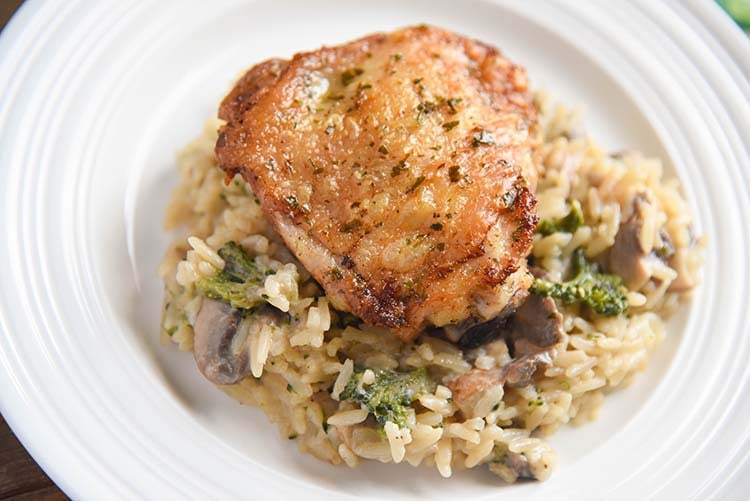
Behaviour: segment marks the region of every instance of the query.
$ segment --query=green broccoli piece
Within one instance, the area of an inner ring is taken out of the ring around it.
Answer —
[[[264,282],[266,276],[273,271],[269,268],[259,263],[248,255],[237,242],[228,242],[217,252],[225,262],[224,270],[218,272],[213,276],[200,279],[196,283],[196,288],[209,298],[229,303],[236,308],[249,309],[263,302],[264,298],[258,293]]]
[[[582,207],[578,200],[572,200],[570,204],[571,208],[568,214],[560,218],[550,219],[541,221],[537,227],[536,232],[544,236],[547,236],[557,232],[574,233],[584,222]]]
[[[559,299],[565,304],[581,303],[589,307],[598,314],[605,316],[616,316],[626,311],[628,304],[626,295],[628,291],[624,285],[622,279],[618,275],[600,273],[596,265],[587,261],[581,248],[577,248],[573,255],[571,265],[571,279],[562,283],[557,283],[541,278],[536,278],[530,289],[534,293]]]
[[[340,399],[364,404],[380,425],[390,421],[401,427],[405,427],[408,415],[407,411],[410,406],[420,395],[434,391],[436,384],[429,376],[425,368],[421,368],[406,372],[402,372],[386,369],[371,369],[375,375],[375,381],[371,384],[361,384],[362,377],[366,369],[357,368],[341,393]]]

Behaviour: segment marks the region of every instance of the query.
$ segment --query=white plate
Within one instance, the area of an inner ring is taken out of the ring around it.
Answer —
[[[201,0],[183,1],[33,1],[27,2],[0,39],[0,401],[3,414],[37,460],[60,486],[73,498],[261,498],[270,493],[283,498],[327,499],[357,497],[417,498],[630,499],[744,499],[750,491],[749,285],[750,186],[750,44],[712,2],[472,2],[380,0],[338,2]],[[546,88],[568,103],[586,106],[589,131],[608,148],[636,148],[662,157],[682,181],[700,231],[708,237],[704,284],[671,324],[669,338],[634,385],[609,397],[599,421],[553,436],[562,464],[549,482],[503,486],[488,472],[460,472],[447,482],[429,469],[369,464],[352,471],[300,455],[256,409],[240,407],[200,378],[189,355],[157,343],[161,287],[155,270],[168,239],[159,225],[175,176],[173,152],[197,133],[239,71],[257,61],[420,21],[442,25],[495,44],[527,67],[534,86]]]

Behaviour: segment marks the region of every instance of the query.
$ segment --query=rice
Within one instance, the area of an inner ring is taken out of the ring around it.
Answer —
[[[352,410],[338,412],[328,418],[327,423],[334,426],[349,426],[361,423],[367,418],[369,412],[365,409],[356,409]]]
[[[250,187],[238,176],[226,184],[213,155],[219,121],[210,121],[199,138],[178,155],[180,181],[166,213],[166,227],[187,229],[187,235],[173,241],[159,270],[166,286],[161,336],[186,351],[193,350],[193,326],[204,299],[198,286],[227,266],[219,251],[227,242],[237,242],[268,274],[253,292],[273,314],[251,313],[239,324],[235,350],[248,346],[251,377],[220,388],[240,402],[261,407],[284,437],[297,442],[301,450],[328,462],[356,467],[362,459],[433,466],[444,477],[450,477],[454,470],[485,465],[507,483],[527,475],[544,481],[556,465],[556,455],[544,438],[566,423],[583,423],[596,418],[606,393],[627,383],[645,366],[651,353],[665,336],[664,320],[697,282],[703,242],[693,235],[689,214],[676,182],[663,179],[661,163],[632,151],[609,156],[582,132],[577,113],[555,105],[542,93],[536,98],[542,117],[537,155],[540,175],[537,192],[539,218],[548,219],[566,215],[570,200],[580,201],[585,223],[574,232],[535,236],[532,257],[555,280],[561,280],[575,250],[582,247],[587,258],[600,259],[614,243],[621,224],[632,215],[636,197],[647,198],[639,239],[649,251],[658,250],[664,230],[671,238],[675,256],[669,265],[660,260],[649,264],[647,284],[627,293],[628,313],[617,317],[585,316],[577,305],[561,306],[564,336],[550,353],[552,363],[531,384],[520,387],[493,385],[478,398],[472,409],[460,410],[445,383],[471,369],[494,369],[512,361],[507,343],[501,339],[465,353],[447,341],[425,336],[408,345],[382,328],[346,325],[306,270],[294,258],[268,223]],[[427,369],[437,383],[433,391],[418,395],[402,422],[376,422],[369,408],[341,397],[358,367],[365,367],[356,391],[367,391],[376,381],[375,369]]]

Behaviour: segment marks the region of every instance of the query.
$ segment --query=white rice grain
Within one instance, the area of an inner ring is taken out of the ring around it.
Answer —
[[[217,252],[212,249],[202,240],[194,236],[188,237],[188,242],[200,257],[217,269],[222,270],[225,265],[224,260],[219,256]]]
[[[447,400],[443,398],[439,398],[433,395],[425,394],[426,395],[421,395],[418,399],[421,405],[428,409],[443,415],[444,416],[452,415],[453,411],[451,404]]]
[[[334,383],[331,394],[331,397],[338,402],[341,392],[345,389],[346,385],[353,374],[353,362],[351,359],[347,359],[344,363],[338,376]]]
[[[452,440],[448,437],[444,437],[439,440],[437,450],[435,454],[435,464],[441,476],[448,479],[452,474],[451,461],[452,463]]]
[[[265,324],[261,329],[253,331],[250,335],[250,353],[251,351],[250,364],[251,372],[254,377],[260,378],[263,372],[263,369],[267,359],[271,343],[271,327]]]
[[[384,431],[388,440],[393,461],[396,463],[400,463],[404,458],[406,451],[405,446],[412,441],[411,433],[408,428],[400,428],[394,423],[389,421],[384,424]]]
[[[328,417],[327,422],[328,424],[336,426],[349,426],[363,422],[368,417],[368,411],[365,409],[355,409],[353,410],[349,410],[337,412],[337,413]]]

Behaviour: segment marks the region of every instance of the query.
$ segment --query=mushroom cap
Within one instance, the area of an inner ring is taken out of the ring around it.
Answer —
[[[194,325],[194,356],[197,366],[206,379],[217,385],[224,385],[236,383],[249,372],[249,351],[245,344],[244,340],[240,340],[236,337],[242,335],[240,327],[243,316],[241,311],[226,303],[204,297]]]

